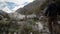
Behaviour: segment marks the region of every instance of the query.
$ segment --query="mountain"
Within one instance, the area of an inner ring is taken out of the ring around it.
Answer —
[[[19,8],[19,9],[15,11],[19,13],[27,12],[28,14],[34,12],[40,12],[41,10],[41,5],[45,4],[43,3],[47,1],[46,0],[35,0],[34,2],[30,3],[22,8],[23,9]]]
[[[0,15],[6,18],[8,18],[8,13],[4,12],[6,11],[0,10]]]
[[[4,15],[7,14],[5,11],[1,10],[0,11],[0,15]]]
[[[16,4],[16,2],[8,1],[3,1],[5,2],[0,2],[0,7],[1,11],[3,9],[5,11],[4,9],[8,10],[6,8],[6,6],[9,10],[7,11],[12,11],[10,12],[17,10],[15,9],[21,8],[30,3],[31,2],[24,1],[23,3],[21,0],[21,3],[17,2]]]
[[[15,11],[11,11],[8,7],[6,7],[3,9],[2,10],[8,13],[14,12]]]

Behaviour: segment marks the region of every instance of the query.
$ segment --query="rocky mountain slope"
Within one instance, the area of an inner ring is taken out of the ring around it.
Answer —
[[[35,0],[35,1],[27,5],[22,8],[20,8],[17,10],[16,11],[16,12],[21,13],[27,12],[29,14],[30,13],[34,13],[32,12],[36,13],[41,12],[41,11],[45,6],[42,5],[47,3],[45,2],[48,0]]]
[[[9,17],[8,13],[4,12],[6,11],[0,10],[0,17],[5,18],[9,18]]]

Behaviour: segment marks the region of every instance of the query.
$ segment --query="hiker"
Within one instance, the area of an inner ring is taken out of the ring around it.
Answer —
[[[56,0],[52,0],[50,4],[49,4],[47,9],[45,13],[45,17],[46,15],[48,19],[48,27],[51,34],[53,34],[52,27],[52,22],[53,24],[53,25],[56,29],[58,27],[57,24],[58,26],[57,14],[57,5],[55,1]],[[57,34],[56,32],[55,34]]]

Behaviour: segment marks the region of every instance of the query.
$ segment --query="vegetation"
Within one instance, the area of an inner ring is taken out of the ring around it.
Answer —
[[[30,34],[32,32],[34,34],[40,34],[38,30],[35,31],[33,27],[37,26],[36,25],[36,23],[34,23],[39,21],[39,18],[37,18],[41,12],[43,10],[47,7],[48,3],[48,0],[45,1],[47,2],[45,2],[40,6],[36,8],[35,9],[33,12],[24,12],[28,10],[24,9],[22,14],[25,14],[26,15],[25,18],[25,22],[22,18],[22,20],[19,21],[19,23],[22,21],[22,24],[20,24],[18,25],[18,21],[16,21],[10,20],[9,16],[5,15],[4,14],[5,18],[1,19],[0,22],[0,34],[3,34],[1,33],[6,32],[6,34],[8,34],[9,32],[14,32],[18,31],[16,32],[20,31],[21,33],[22,34]],[[33,13],[36,14],[37,17],[32,19],[33,20],[29,20],[28,21],[27,16],[28,15]],[[60,0],[56,0],[58,4],[60,4]],[[21,29],[20,27],[21,25]],[[1,17],[1,16],[0,15],[0,17]],[[24,22],[25,23],[23,23],[23,22]],[[13,34],[14,33],[12,33],[12,34]]]

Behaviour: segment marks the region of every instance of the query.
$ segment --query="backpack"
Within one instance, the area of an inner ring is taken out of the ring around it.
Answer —
[[[49,15],[47,16],[53,16],[57,15],[57,7],[55,3],[50,3],[48,6],[47,10],[46,8],[45,16]]]

